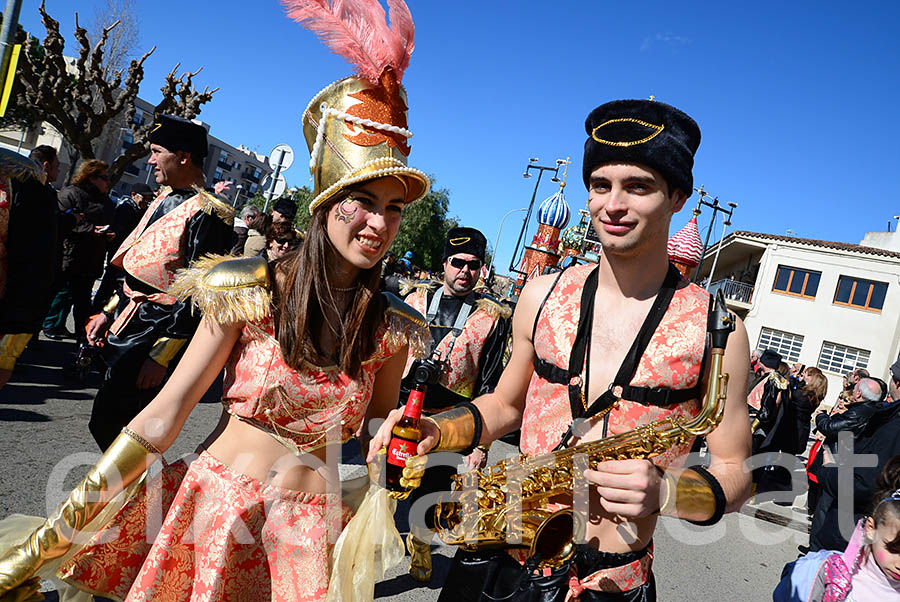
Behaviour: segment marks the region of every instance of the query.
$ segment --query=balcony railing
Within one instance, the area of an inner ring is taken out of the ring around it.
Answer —
[[[225,170],[231,170],[232,166],[231,164],[227,162],[220,159],[217,163],[217,166]]]
[[[710,286],[709,293],[715,295],[721,289],[726,299],[747,304],[751,304],[754,289],[754,285],[730,279],[723,279],[713,282]]]

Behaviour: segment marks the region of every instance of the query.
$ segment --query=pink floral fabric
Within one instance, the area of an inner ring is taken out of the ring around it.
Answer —
[[[119,600],[142,602],[234,600],[244,602],[270,601],[299,602],[323,600],[328,589],[331,547],[351,514],[336,495],[303,493],[265,484],[232,470],[204,451],[190,463],[182,461],[168,467],[133,498],[90,543],[60,569],[60,576],[83,589]]]
[[[300,370],[295,371],[285,362],[274,334],[273,319],[269,317],[262,321],[247,323],[225,366],[223,403],[230,413],[257,423],[264,428],[291,440],[304,453],[332,443],[347,442],[360,427],[373,391],[376,374],[383,364],[406,343],[399,337],[388,336],[388,326],[384,324],[378,334],[378,347],[373,357],[363,363],[362,374],[353,380],[336,365],[321,367],[305,362]]]
[[[658,387],[663,386],[675,389],[689,389],[700,381],[705,344],[709,295],[696,285],[686,284],[677,289],[666,313],[651,339],[630,384],[634,386]],[[580,298],[585,280],[595,266],[587,265],[567,269],[548,298],[538,320],[534,338],[534,349],[539,357],[563,368],[568,368],[570,354],[574,343],[580,312]],[[522,427],[521,448],[527,454],[547,453],[556,446],[572,419],[567,387],[549,382],[534,373],[529,385]],[[699,413],[700,400],[695,399],[664,408],[620,400],[609,416],[609,434],[615,435],[676,414],[690,419]],[[692,440],[672,448],[654,460],[659,465],[667,467],[689,451]]]

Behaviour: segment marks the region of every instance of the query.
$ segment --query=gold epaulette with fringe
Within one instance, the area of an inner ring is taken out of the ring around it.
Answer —
[[[425,356],[427,352],[427,346],[430,336],[424,316],[392,293],[382,292],[387,305],[385,312],[387,320],[389,343],[393,346],[409,345],[409,356],[419,359]]]
[[[506,319],[512,315],[512,310],[505,304],[490,296],[482,295],[480,299],[476,302],[475,310],[480,310],[486,312],[493,320]]]
[[[182,301],[188,298],[207,316],[214,317],[219,323],[259,321],[268,317],[272,312],[271,284],[267,261],[261,257],[236,258],[223,255],[208,255],[193,263],[191,267],[177,271],[175,280],[168,293]]]
[[[0,177],[8,177],[20,181],[24,181],[30,177],[34,178],[42,184],[46,183],[46,175],[42,167],[35,161],[10,149],[0,148]]]
[[[400,293],[401,297],[405,297],[414,292],[419,290],[430,291],[436,289],[441,283],[431,280],[414,280],[407,278],[400,278]]]
[[[786,390],[789,386],[789,380],[782,375],[778,372],[774,370],[770,372],[769,377],[777,388],[781,390]]]
[[[234,219],[234,209],[211,193],[205,190],[200,189],[196,189],[198,197],[198,201],[201,211],[210,215],[215,214],[227,224],[233,227]]]

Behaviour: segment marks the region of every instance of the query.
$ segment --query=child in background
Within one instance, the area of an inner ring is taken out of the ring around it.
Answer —
[[[807,555],[787,565],[782,574],[782,578],[773,595],[773,602],[887,602],[900,601],[900,456],[895,456],[886,463],[876,483],[877,490],[869,516],[858,523],[845,552],[822,550]]]

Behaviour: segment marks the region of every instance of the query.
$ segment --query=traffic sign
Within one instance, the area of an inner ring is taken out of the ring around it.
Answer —
[[[286,188],[286,180],[281,174],[274,181],[274,191],[272,188],[273,179],[272,174],[267,174],[263,179],[261,183],[261,188],[264,193],[268,193],[272,189],[271,198],[276,198],[281,196],[284,192]]]
[[[269,167],[273,170],[278,169],[279,159],[281,164],[281,170],[283,171],[288,169],[292,165],[294,158],[294,152],[291,147],[287,144],[282,143],[277,145],[270,154],[268,162]]]

